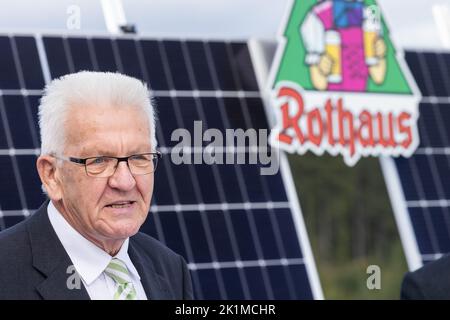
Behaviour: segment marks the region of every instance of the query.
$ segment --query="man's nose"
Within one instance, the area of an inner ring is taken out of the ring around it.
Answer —
[[[133,189],[136,184],[136,181],[129,168],[127,162],[123,161],[125,162],[119,162],[116,169],[114,173],[109,179],[108,184],[113,188],[122,190],[127,191]]]

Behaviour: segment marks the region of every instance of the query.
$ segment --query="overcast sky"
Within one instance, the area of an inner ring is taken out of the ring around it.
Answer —
[[[253,37],[267,39],[274,39],[285,11],[288,0],[123,0],[126,17],[129,22],[136,24],[139,33],[146,35],[177,37],[196,37],[242,39]],[[0,14],[0,31],[41,31],[50,30],[68,32],[73,32],[67,29],[66,24],[68,16],[67,9],[70,5],[78,5],[81,11],[81,29],[74,31],[80,33],[88,32],[107,33],[100,0],[16,0],[12,1],[0,0],[3,5]],[[432,13],[432,4],[445,4],[450,6],[450,0],[378,0],[391,28],[391,33],[398,46],[406,48],[442,48]]]

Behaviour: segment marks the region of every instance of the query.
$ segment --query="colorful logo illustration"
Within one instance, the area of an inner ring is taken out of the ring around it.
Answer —
[[[402,53],[395,49],[379,7],[375,0],[292,0],[281,32],[279,45],[271,71],[270,83],[277,120],[277,124],[272,130],[270,140],[271,144],[289,152],[302,154],[308,151],[321,155],[326,151],[333,155],[342,155],[346,163],[352,167],[362,156],[410,156],[417,147],[419,142],[417,128],[419,91],[404,61]]]

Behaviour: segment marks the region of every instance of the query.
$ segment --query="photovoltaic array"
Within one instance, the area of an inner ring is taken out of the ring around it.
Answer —
[[[9,227],[22,220],[40,206],[45,199],[35,167],[36,158],[39,154],[40,140],[37,122],[37,108],[45,84],[62,75],[83,70],[120,72],[141,79],[149,84],[157,109],[157,138],[163,157],[155,174],[155,187],[149,217],[140,230],[155,237],[180,254],[187,260],[193,279],[196,299],[304,299],[321,298],[321,291],[300,211],[293,203],[296,196],[286,162],[281,161],[281,170],[273,175],[260,175],[261,164],[207,164],[203,163],[175,165],[171,159],[171,151],[178,142],[172,140],[172,133],[179,128],[186,128],[195,138],[195,121],[201,121],[202,130],[214,128],[224,132],[228,129],[269,129],[260,91],[258,87],[247,43],[241,42],[166,40],[135,37],[99,37],[4,35],[0,39],[0,230]],[[237,150],[249,156],[252,149]]]
[[[449,125],[450,117],[450,54],[442,52],[406,51],[405,57],[423,97],[419,107],[420,116],[418,121],[420,140],[420,146],[411,158],[401,158],[395,159],[395,166],[397,170],[399,183],[397,190],[401,195],[397,208],[405,208],[397,212],[405,223],[399,225],[400,231],[411,230],[412,241],[404,241],[407,256],[410,261],[410,268],[414,269],[423,264],[438,258],[450,251],[450,129]],[[394,182],[395,177],[388,177],[387,183]]]

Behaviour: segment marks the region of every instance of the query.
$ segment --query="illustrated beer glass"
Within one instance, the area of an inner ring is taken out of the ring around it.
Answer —
[[[363,23],[364,39],[364,43],[365,61],[368,66],[372,66],[378,64],[379,61],[375,54],[375,45],[376,41],[381,34],[381,19],[379,9],[377,6],[370,6],[365,9],[364,13],[365,19]]]
[[[339,32],[332,30],[328,30],[325,35],[325,49],[327,54],[331,57],[332,61],[332,66],[330,75],[328,77],[328,83],[340,83],[342,80],[342,67],[341,44],[341,40]]]

